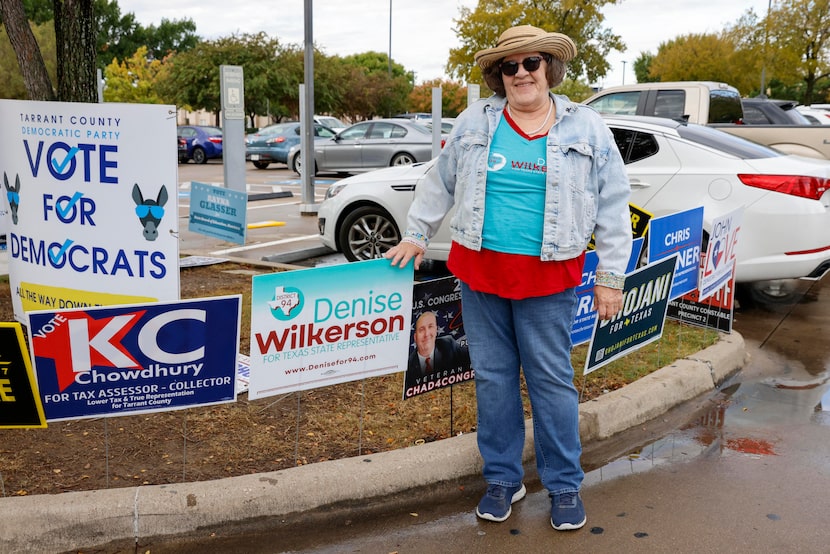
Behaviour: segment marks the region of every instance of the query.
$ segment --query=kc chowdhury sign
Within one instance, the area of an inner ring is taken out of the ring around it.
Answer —
[[[175,106],[104,103],[96,104],[0,100],[0,149],[3,161],[3,186],[0,205],[8,238],[9,272],[15,318],[23,323],[27,311],[179,300],[177,176]]]
[[[412,306],[413,270],[411,263],[405,268],[392,267],[388,259],[377,260],[254,276],[252,282],[249,398],[253,399],[404,371],[407,363]]]
[[[145,413],[235,401],[237,360],[241,314],[241,295],[178,302],[55,311],[37,311],[29,313],[28,329],[40,391],[47,421]]]

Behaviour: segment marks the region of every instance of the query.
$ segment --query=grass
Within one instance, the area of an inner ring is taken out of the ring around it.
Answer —
[[[167,412],[94,419],[51,422],[47,429],[0,430],[0,486],[3,496],[52,493],[147,484],[160,484],[213,479],[276,470],[317,462],[396,449],[474,431],[476,424],[475,390],[472,381],[404,400],[402,373],[250,401],[244,393],[233,403]],[[582,377],[587,345],[574,349],[575,382],[582,403],[606,394],[717,341],[718,333],[667,320],[662,338]],[[240,352],[249,353],[251,273],[264,268],[225,264],[181,271],[182,298],[242,294],[243,309]],[[12,320],[8,280],[0,277],[0,320]]]

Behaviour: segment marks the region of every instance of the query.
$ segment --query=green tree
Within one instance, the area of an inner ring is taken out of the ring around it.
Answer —
[[[148,49],[148,59],[162,59],[170,53],[186,51],[194,47],[200,39],[196,34],[196,26],[192,19],[170,20],[163,18],[158,26],[152,24],[147,27],[142,26],[136,19],[133,13],[122,14],[116,0],[95,0],[95,15],[99,30],[97,37],[98,67],[104,68],[116,58],[124,60],[132,56],[139,47],[144,46]]]
[[[580,102],[586,99],[592,95],[594,91],[587,83],[581,80],[577,80],[566,78],[554,91],[559,94],[562,94],[568,97],[575,102]]]
[[[156,84],[158,79],[166,74],[167,68],[164,60],[148,60],[148,52],[146,47],[142,46],[135,52],[133,56],[121,62],[116,58],[105,70],[106,85],[104,91],[104,100],[110,102],[144,103],[156,104],[162,101],[156,90]]]
[[[634,73],[638,83],[651,82],[657,81],[657,78],[650,75],[650,67],[654,59],[654,55],[652,53],[644,51],[636,58],[633,64]]]
[[[55,92],[40,49],[32,29],[29,24],[21,0],[0,0],[0,18],[3,22],[4,29],[11,45],[28,98],[34,100],[55,100]],[[4,56],[4,60],[11,59]]]
[[[409,96],[407,107],[409,112],[423,112],[432,113],[432,88],[441,87],[442,113],[444,117],[455,117],[467,107],[467,87],[461,83],[449,80],[435,79],[415,86]]]
[[[799,99],[806,104],[812,103],[816,93],[817,83],[830,77],[830,0],[789,0],[778,2],[765,23],[769,30],[769,49],[766,59],[775,58],[775,77],[782,81],[793,85],[799,82],[803,85],[803,94]]]
[[[660,44],[657,54],[649,65],[649,76],[653,81],[701,80],[727,82],[742,91],[750,90],[755,82],[753,66],[747,58],[747,53],[739,48],[725,32],[719,35],[711,34],[694,34],[684,35]],[[748,72],[744,63],[750,63]]]
[[[391,63],[391,74],[389,59],[386,54],[372,51],[344,57],[343,61],[346,66],[344,88],[351,93],[343,97],[343,114],[353,120],[370,119],[376,116],[389,116],[406,111],[408,97],[414,85],[414,73],[406,71],[403,66],[394,62]]]
[[[289,114],[291,108],[285,105],[285,98],[293,98],[296,102],[298,81],[297,68],[302,76],[302,66],[296,67],[293,49],[283,50],[276,39],[271,39],[264,33],[235,35],[198,43],[193,49],[171,56],[169,70],[159,82],[158,92],[165,101],[194,109],[203,109],[214,113],[218,125],[220,109],[220,83],[219,66],[224,65],[242,66],[245,82],[245,106],[249,116],[268,113],[270,104],[270,112],[279,116]]]
[[[577,47],[577,55],[569,64],[569,74],[575,77],[585,77],[588,82],[593,82],[606,75],[610,67],[607,58],[612,50],[625,51],[625,45],[619,36],[602,27],[604,20],[602,9],[606,4],[616,4],[618,0],[479,0],[475,10],[461,7],[459,18],[454,20],[456,33],[461,41],[461,46],[450,50],[446,71],[452,76],[462,81],[483,84],[479,68],[474,61],[475,52],[495,45],[500,34],[509,27],[522,24],[530,24],[544,29],[563,33],[573,39]]]
[[[0,27],[0,82],[4,83],[0,91],[0,97],[13,99],[28,99],[27,90],[11,44],[8,39],[5,27]],[[56,50],[54,29],[51,20],[45,23],[37,24],[30,22],[30,26],[44,61],[50,88],[52,82],[56,82]]]

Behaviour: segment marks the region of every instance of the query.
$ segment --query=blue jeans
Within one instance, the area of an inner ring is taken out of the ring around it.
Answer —
[[[570,333],[576,307],[576,296],[573,288],[554,295],[517,300],[512,300],[474,291],[462,282],[462,313],[476,385],[478,413],[478,446],[484,462],[483,475],[486,483],[517,487],[523,480],[522,454],[525,437],[524,416],[520,388],[520,371],[524,371],[531,404],[537,469],[542,483],[549,493],[578,492],[584,476],[580,463],[581,449],[578,419],[578,394],[573,382],[574,372],[570,357],[572,347]]]

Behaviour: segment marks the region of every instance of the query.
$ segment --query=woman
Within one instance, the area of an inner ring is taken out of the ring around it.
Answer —
[[[406,237],[386,254],[400,268],[413,258],[418,268],[430,238],[454,203],[457,207],[450,224],[453,241],[447,266],[462,281],[462,308],[472,365],[475,370],[478,417],[477,432],[487,490],[475,512],[482,519],[504,522],[511,513],[511,504],[524,497],[522,454],[524,439],[524,417],[520,392],[520,371],[524,371],[532,408],[537,471],[551,498],[551,525],[559,531],[584,527],[586,516],[579,492],[583,478],[578,422],[578,395],[573,383],[570,331],[576,308],[575,287],[581,283],[584,252],[593,233],[599,259],[593,302],[601,320],[609,319],[621,309],[624,273],[631,246],[628,178],[612,135],[596,112],[549,91],[563,80],[566,63],[576,55],[576,47],[569,37],[524,24],[504,31],[495,47],[478,52],[475,57],[494,96],[474,103],[458,117],[452,133],[434,166],[427,173],[409,210]]]

